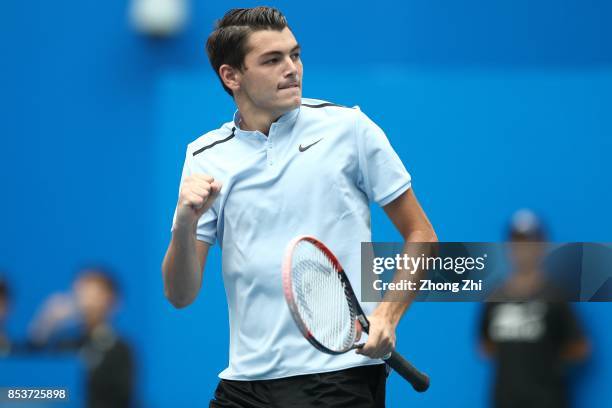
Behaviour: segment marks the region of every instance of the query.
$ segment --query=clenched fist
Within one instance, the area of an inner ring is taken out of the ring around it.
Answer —
[[[194,228],[198,220],[213,204],[221,189],[222,185],[219,181],[215,181],[212,176],[204,174],[194,174],[184,179],[180,190],[175,222],[175,226]]]

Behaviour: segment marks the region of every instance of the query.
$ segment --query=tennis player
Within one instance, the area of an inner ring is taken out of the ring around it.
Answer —
[[[386,370],[381,358],[394,348],[396,326],[410,302],[388,302],[363,305],[371,323],[369,339],[361,350],[341,355],[327,355],[313,348],[299,332],[285,303],[281,281],[281,263],[286,245],[295,235],[311,234],[327,244],[344,266],[358,296],[360,292],[360,242],[371,241],[369,202],[380,204],[407,242],[428,242],[437,240],[434,231],[411,189],[411,178],[381,129],[357,108],[347,108],[326,101],[302,98],[303,67],[300,55],[300,47],[281,12],[269,7],[230,10],[216,25],[207,42],[208,57],[224,88],[233,98],[238,108],[232,120],[200,137],[188,146],[169,246],[162,267],[166,297],[175,307],[182,308],[193,302],[199,292],[209,247],[218,241],[222,249],[222,271],[229,308],[230,330],[229,365],[223,372],[210,407],[384,407]]]

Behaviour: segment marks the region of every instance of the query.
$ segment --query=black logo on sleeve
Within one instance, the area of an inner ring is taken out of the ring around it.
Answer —
[[[303,147],[300,143],[299,147],[299,151],[302,152],[306,151],[308,149],[316,144],[322,140],[322,138],[309,145]]]

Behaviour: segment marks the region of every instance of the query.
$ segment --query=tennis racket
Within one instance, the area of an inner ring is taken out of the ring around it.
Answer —
[[[364,332],[369,333],[369,322],[360,305],[348,279],[341,265],[333,253],[321,242],[312,236],[298,236],[288,244],[283,262],[282,275],[284,294],[292,316],[302,334],[316,349],[329,354],[341,354],[361,346],[356,344],[358,332],[357,323],[358,320]],[[387,364],[411,384],[416,391],[422,392],[429,388],[429,377],[418,370],[398,353],[394,351],[384,359]]]

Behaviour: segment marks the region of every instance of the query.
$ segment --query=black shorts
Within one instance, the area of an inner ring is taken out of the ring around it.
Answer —
[[[215,392],[214,398],[210,403],[209,408],[309,408],[313,407],[332,408],[385,408],[385,391],[387,372],[385,364],[363,366],[337,371],[322,373],[296,376],[271,380],[245,381],[221,380]]]

